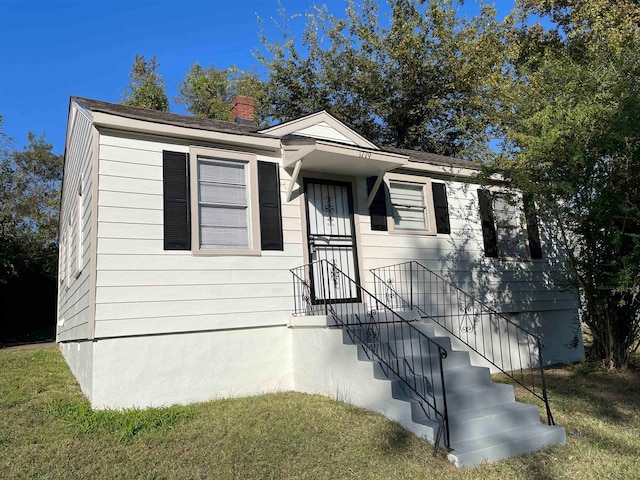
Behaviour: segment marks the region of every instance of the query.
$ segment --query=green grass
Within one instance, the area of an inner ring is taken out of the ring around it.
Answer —
[[[91,411],[57,349],[50,347],[0,350],[0,479],[389,479],[506,479],[562,478],[567,479],[634,479],[640,476],[640,376],[633,372],[609,374],[584,364],[547,371],[549,392],[556,421],[567,429],[567,445],[468,470],[459,470],[448,463],[441,453],[437,459],[431,458],[432,447],[380,416],[320,396],[286,393],[148,410]],[[524,392],[516,391],[520,399],[530,399]]]

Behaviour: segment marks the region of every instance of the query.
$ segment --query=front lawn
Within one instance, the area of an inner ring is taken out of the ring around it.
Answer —
[[[508,479],[634,479],[640,477],[640,374],[631,372],[610,374],[581,365],[547,371],[549,393],[556,422],[567,429],[567,445],[525,456],[467,470],[459,470],[449,464],[441,453],[437,459],[432,458],[432,447],[380,416],[320,396],[292,393],[276,394],[141,411],[91,411],[56,347],[39,347],[0,350],[0,479],[344,479]]]

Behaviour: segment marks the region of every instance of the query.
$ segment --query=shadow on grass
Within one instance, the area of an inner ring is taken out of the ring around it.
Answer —
[[[384,453],[394,455],[400,454],[406,451],[410,448],[413,435],[396,423],[386,423],[383,431],[378,435],[379,443],[379,447]]]

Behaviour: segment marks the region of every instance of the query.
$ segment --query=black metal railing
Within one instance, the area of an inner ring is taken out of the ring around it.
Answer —
[[[320,260],[291,270],[293,275],[294,299],[294,315],[326,314],[335,327],[342,328],[352,342],[360,346],[368,359],[376,361],[387,378],[400,381],[402,390],[417,402],[425,416],[437,426],[434,437],[434,456],[441,442],[450,449],[449,428],[443,367],[443,361],[447,356],[446,350],[407,321],[389,307],[327,260]],[[358,298],[356,302],[344,300]]]
[[[513,322],[484,303],[454,285],[416,261],[404,263],[373,269],[375,295],[383,300],[389,307],[399,311],[403,309],[417,310],[421,316],[432,320],[515,382],[541,400],[545,405],[548,424],[555,425],[549,404],[544,375],[542,352],[542,345],[539,337]]]

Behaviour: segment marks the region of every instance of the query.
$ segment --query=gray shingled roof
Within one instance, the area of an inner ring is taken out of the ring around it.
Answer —
[[[391,147],[381,147],[381,150],[393,153],[403,154],[409,156],[410,161],[446,166],[452,166],[478,170],[480,170],[480,166],[470,161],[421,151]]]
[[[220,132],[233,134],[246,135],[267,138],[277,138],[269,135],[257,133],[258,128],[254,126],[186,115],[171,113],[106,102],[78,97],[71,97],[71,101],[75,101],[89,110],[133,119],[147,121],[189,128]]]
[[[258,128],[254,126],[211,119],[146,109],[79,97],[71,97],[71,101],[75,101],[89,110],[133,119],[204,130],[265,138],[278,138],[278,137],[266,134],[258,133]],[[382,147],[381,150],[392,153],[407,155],[411,161],[444,166],[452,166],[480,170],[479,166],[469,161],[426,152],[392,147]],[[289,135],[288,138],[296,138],[296,135]],[[299,141],[306,137],[297,137]]]

